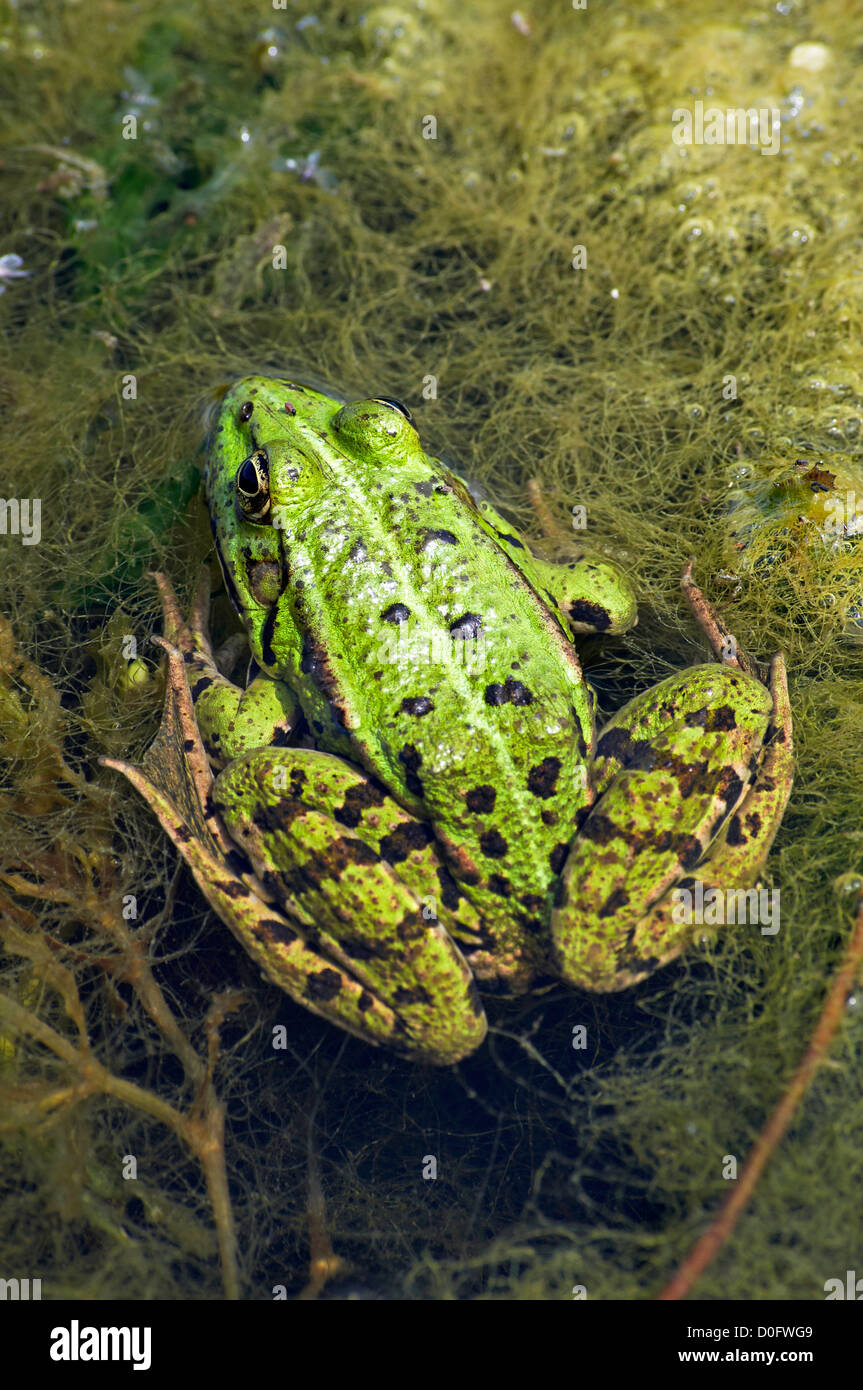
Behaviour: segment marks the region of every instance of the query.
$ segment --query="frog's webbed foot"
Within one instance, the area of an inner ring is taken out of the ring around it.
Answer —
[[[694,667],[662,682],[616,714],[598,738],[596,770],[597,799],[581,827],[562,875],[562,901],[553,912],[552,931],[559,969],[568,982],[600,992],[632,986],[678,954],[713,923],[736,920],[738,904],[753,905],[751,885],[760,872],[783,815],[792,782],[791,721],[783,658],[775,657],[769,690],[741,671],[719,666]],[[698,908],[710,888],[735,907],[735,916],[703,913]]]

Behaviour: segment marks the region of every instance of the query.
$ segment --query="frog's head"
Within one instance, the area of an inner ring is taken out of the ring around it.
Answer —
[[[371,476],[425,460],[408,408],[390,397],[347,403],[294,381],[249,376],[232,385],[224,395],[212,421],[206,471],[207,497],[212,527],[231,601],[248,623],[254,623],[261,610],[274,604],[287,583],[285,540],[315,517],[317,499],[347,494]]]

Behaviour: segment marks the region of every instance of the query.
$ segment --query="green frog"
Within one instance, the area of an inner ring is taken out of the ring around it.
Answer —
[[[162,727],[142,767],[110,760],[142,793],[189,865],[203,893],[267,976],[300,1004],[365,1040],[434,1064],[451,1064],[480,1046],[488,1026],[480,991],[516,994],[556,977],[591,992],[618,990],[638,982],[697,938],[701,927],[676,919],[674,888],[748,885],[758,876],[781,819],[791,785],[791,727],[782,659],[775,657],[768,686],[733,663],[700,665],[673,675],[624,706],[596,736],[593,698],[573,643],[579,633],[619,633],[636,621],[636,602],[626,577],[606,558],[577,553],[561,565],[536,557],[518,532],[441,460],[426,454],[407,407],[388,397],[345,403],[299,382],[255,376],[229,387],[213,417],[205,484],[215,545],[229,597],[245,628],[252,657],[244,685],[232,683],[210,646],[206,586],[185,622],[167,579],[160,575],[170,668]]]

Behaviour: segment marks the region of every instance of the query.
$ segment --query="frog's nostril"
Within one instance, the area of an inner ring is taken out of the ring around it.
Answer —
[[[240,407],[239,414],[240,422],[245,422],[249,420],[253,412],[253,404],[249,399]]]

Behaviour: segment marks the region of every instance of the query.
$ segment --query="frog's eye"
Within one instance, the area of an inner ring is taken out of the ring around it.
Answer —
[[[241,463],[235,477],[236,494],[240,509],[248,520],[259,522],[265,521],[270,509],[269,462],[267,453],[263,449],[258,449]]]
[[[374,398],[375,402],[387,405],[399,412],[409,423],[413,423],[411,412],[406,406],[395,398],[387,397]]]

